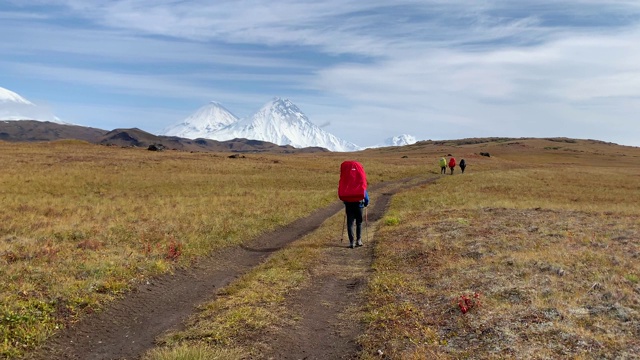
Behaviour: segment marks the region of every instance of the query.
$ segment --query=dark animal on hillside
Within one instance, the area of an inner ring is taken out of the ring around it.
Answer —
[[[161,151],[165,149],[165,147],[161,144],[152,144],[148,146],[148,150],[151,151]]]

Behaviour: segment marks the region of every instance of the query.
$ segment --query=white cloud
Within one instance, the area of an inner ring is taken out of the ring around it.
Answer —
[[[27,77],[101,88],[106,92],[136,96],[183,99],[205,99],[243,106],[255,101],[257,107],[273,95],[302,99],[301,109],[316,123],[331,123],[325,129],[360,145],[374,144],[390,136],[407,133],[423,139],[480,136],[560,136],[606,135],[613,141],[628,141],[630,132],[640,133],[635,117],[640,84],[640,51],[636,45],[640,37],[640,2],[623,0],[506,1],[437,0],[361,1],[357,0],[297,1],[242,1],[98,0],[90,2],[75,0],[40,0],[26,4],[13,0],[15,10],[0,12],[0,51],[5,55],[0,70]],[[45,15],[32,10],[33,3],[58,6],[48,22],[37,21]],[[16,19],[26,19],[26,26],[16,26]],[[237,114],[246,110],[227,106]],[[80,27],[81,22],[95,25]],[[59,17],[63,22],[51,25]]]
[[[28,73],[32,77],[43,80],[68,81],[72,80],[74,84],[91,86],[97,88],[105,87],[122,94],[181,98],[203,97],[203,93],[210,92],[209,88],[197,86],[193,84],[182,84],[178,78],[169,76],[147,75],[111,71],[91,70],[43,65],[29,64],[4,63],[5,67],[20,72]]]
[[[640,125],[633,119],[635,112],[616,111],[615,120],[610,108],[635,109],[640,90],[640,51],[633,45],[640,37],[637,29],[624,32],[585,37],[580,34],[565,33],[565,38],[527,47],[507,47],[482,51],[464,51],[459,49],[437,50],[428,49],[422,53],[412,52],[412,58],[396,51],[383,61],[364,66],[352,64],[336,66],[322,71],[316,85],[327,92],[333,92],[354,104],[354,111],[346,114],[357,123],[366,124],[366,118],[406,129],[411,129],[422,138],[450,137],[450,128],[442,132],[442,127],[448,124],[467,128],[457,132],[464,136],[559,136],[564,132],[565,136],[597,137],[602,134],[631,143],[627,132],[640,130]],[[396,112],[379,110],[380,105],[395,107]],[[364,114],[363,109],[375,109],[370,114]],[[610,127],[612,120],[620,126]]]

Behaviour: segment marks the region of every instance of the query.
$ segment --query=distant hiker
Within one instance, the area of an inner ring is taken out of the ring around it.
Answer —
[[[456,165],[456,161],[454,157],[451,157],[449,160],[449,164],[448,164],[451,171],[451,175],[453,175],[453,172]]]
[[[345,204],[345,221],[348,231],[348,235],[350,243],[348,248],[354,248],[354,246],[362,246],[361,231],[361,226],[363,218],[363,210],[369,203],[369,198],[367,188],[366,174],[361,163],[354,161],[344,161],[341,165],[338,193],[339,197]],[[353,228],[354,222],[356,226],[356,233],[354,237]]]
[[[356,202],[344,202],[345,206],[346,218],[346,222],[347,232],[349,240],[349,248],[354,248],[354,242],[356,246],[361,246],[363,245],[361,236],[362,232],[363,208],[367,207],[369,203],[369,198],[368,193],[365,189],[364,199],[360,201]],[[354,240],[354,235],[353,226],[355,222],[355,243]]]
[[[447,162],[445,158],[443,156],[439,161],[440,169],[441,167],[441,174],[446,174],[446,170]]]
[[[466,165],[466,163],[464,159],[461,159],[459,163],[459,167],[461,168],[461,172],[464,173]]]

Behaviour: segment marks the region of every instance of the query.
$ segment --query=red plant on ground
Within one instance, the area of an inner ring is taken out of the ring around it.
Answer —
[[[465,314],[470,310],[475,307],[479,307],[480,305],[480,293],[476,292],[472,295],[461,295],[459,298],[458,302],[458,306],[463,314]]]
[[[171,240],[168,246],[167,253],[165,257],[166,259],[171,260],[177,260],[181,254],[182,250],[182,244],[174,239],[171,239]]]

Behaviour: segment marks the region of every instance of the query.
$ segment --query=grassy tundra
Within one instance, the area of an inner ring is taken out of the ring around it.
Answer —
[[[462,358],[609,359],[636,358],[640,352],[640,174],[640,149],[603,146],[581,142],[553,145],[532,141],[496,147],[489,152],[497,157],[494,169],[445,178],[433,186],[412,190],[396,197],[384,223],[380,225],[374,275],[370,283],[366,320],[368,324],[367,334],[362,339],[367,355],[382,347],[391,358],[419,359],[428,358]]]
[[[290,222],[336,200],[337,177],[336,172],[345,154],[305,155],[279,155],[253,154],[233,160],[224,154],[149,151],[98,146],[75,141],[63,141],[54,143],[22,144],[0,142],[0,288],[0,354],[9,358],[34,347],[55,331],[85,313],[97,310],[105,303],[122,293],[133,283],[154,275],[171,271],[172,267],[186,265],[218,248],[238,244],[266,231]],[[410,176],[424,171],[424,164],[398,161],[397,157],[381,157],[367,163],[371,182],[377,182]]]
[[[376,258],[361,318],[368,328],[360,340],[363,358],[374,358],[381,351],[393,358],[535,357],[624,358],[640,352],[639,278],[640,198],[640,149],[589,141],[496,140],[488,141],[427,142],[404,148],[372,150],[348,156],[363,162],[371,184],[415,175],[438,176],[437,158],[449,153],[468,161],[467,173],[443,176],[435,185],[422,186],[396,196],[386,217],[376,225]],[[251,154],[239,159],[229,159],[226,154],[168,152],[156,153],[135,149],[108,148],[75,142],[40,144],[0,144],[0,355],[11,358],[38,345],[55,330],[100,307],[138,281],[189,263],[217,248],[233,245],[289,222],[335,200],[338,166],[346,154],[284,155]],[[255,352],[251,343],[234,340],[252,337],[247,332],[288,321],[285,310],[279,307],[288,289],[301,285],[323,257],[322,246],[291,246],[231,285],[226,297],[213,301],[189,328],[164,340],[170,346],[147,354],[149,358],[176,358],[180,352],[218,351],[232,359]],[[342,224],[340,214],[302,242],[319,245]],[[253,327],[233,326],[239,315],[256,320]],[[459,296],[470,296],[468,311],[462,315]],[[216,339],[211,339],[209,328],[216,328]],[[492,153],[490,158],[477,155],[480,151]],[[271,291],[258,291],[265,282]]]

